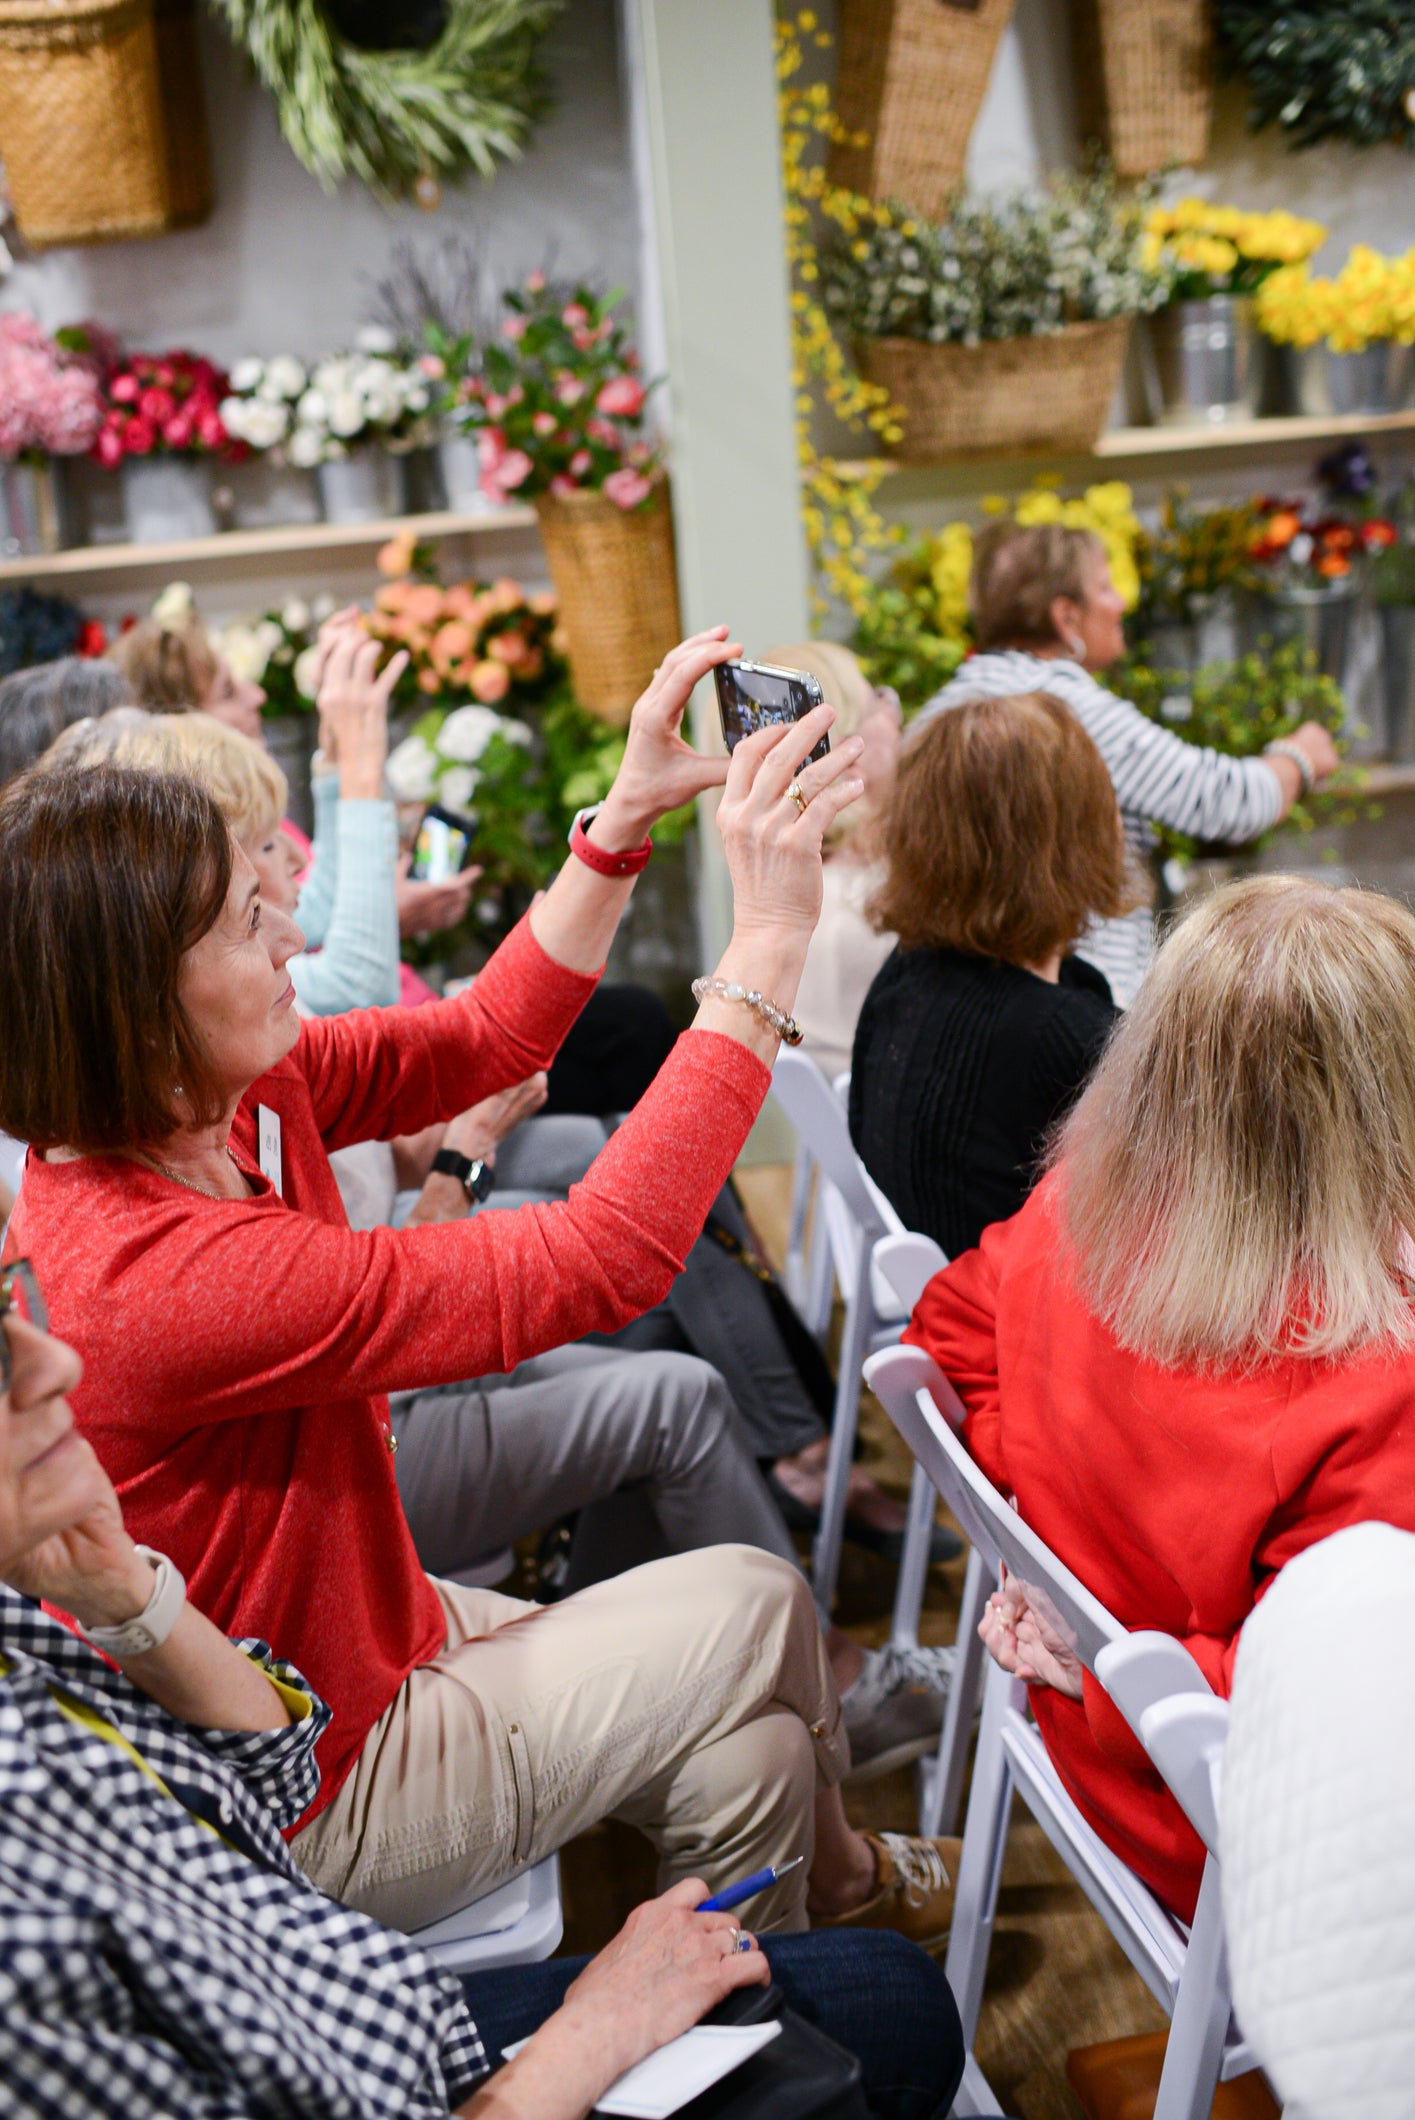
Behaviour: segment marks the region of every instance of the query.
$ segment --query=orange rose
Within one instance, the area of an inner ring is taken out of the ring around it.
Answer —
[[[1324,577],[1330,579],[1345,576],[1351,572],[1350,562],[1338,552],[1332,552],[1324,555],[1315,562],[1316,571]]]
[[[529,645],[522,633],[513,630],[498,634],[486,643],[486,651],[489,656],[512,670],[519,668],[525,661],[529,653]]]
[[[377,554],[376,563],[379,572],[389,578],[409,574],[414,562],[415,540],[411,534],[405,532],[396,536],[384,545]]]
[[[1300,518],[1292,511],[1280,511],[1270,517],[1265,528],[1267,542],[1279,549],[1285,548],[1298,533],[1301,527]]]
[[[404,607],[407,614],[417,625],[432,627],[438,624],[443,614],[443,595],[440,587],[434,584],[415,584],[407,593]]]
[[[432,638],[431,652],[433,660],[446,668],[469,657],[474,644],[474,633],[466,624],[454,621],[442,624]]]
[[[483,660],[475,666],[470,681],[470,688],[476,700],[487,705],[495,705],[504,699],[510,688],[510,675],[504,665],[497,661]]]
[[[443,681],[437,672],[430,668],[424,668],[417,673],[417,686],[427,694],[434,695],[441,692]]]

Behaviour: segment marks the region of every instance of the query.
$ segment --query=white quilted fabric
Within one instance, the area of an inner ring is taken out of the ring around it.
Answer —
[[[1411,2120],[1415,2113],[1415,1536],[1373,1522],[1340,1532],[1288,1565],[1244,1628],[1237,1660],[1222,1785],[1221,1859],[1236,2016],[1286,2104],[1288,2120]]]

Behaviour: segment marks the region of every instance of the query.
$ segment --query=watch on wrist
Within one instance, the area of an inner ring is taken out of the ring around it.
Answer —
[[[470,1205],[481,1204],[492,1190],[493,1174],[491,1166],[481,1159],[471,1159],[452,1149],[443,1148],[434,1156],[431,1167],[432,1171],[453,1177],[462,1185]]]
[[[82,1630],[87,1639],[104,1654],[116,1660],[123,1660],[148,1653],[162,1645],[170,1635],[186,1602],[186,1585],[183,1576],[167,1556],[145,1546],[136,1549],[155,1571],[152,1594],[141,1613],[120,1625],[104,1627],[86,1627]]]
[[[574,818],[568,839],[571,852],[599,875],[614,879],[637,875],[646,867],[652,853],[652,838],[647,836],[639,847],[625,851],[612,851],[601,848],[588,838],[587,829],[604,806],[600,803],[581,810]]]

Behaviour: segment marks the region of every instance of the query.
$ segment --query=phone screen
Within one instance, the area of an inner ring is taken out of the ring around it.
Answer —
[[[424,816],[415,843],[411,874],[414,880],[435,883],[445,882],[458,875],[465,864],[471,841],[469,833],[449,815],[431,808]]]
[[[724,738],[729,754],[742,738],[765,726],[799,720],[823,700],[817,679],[807,672],[745,662],[730,662],[716,666],[714,675]],[[810,752],[810,759],[823,759],[830,749],[828,735]]]

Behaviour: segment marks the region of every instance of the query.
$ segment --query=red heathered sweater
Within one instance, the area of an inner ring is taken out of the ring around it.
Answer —
[[[1374,1519],[1415,1531],[1415,1357],[1366,1357],[1339,1366],[1294,1359],[1254,1372],[1207,1376],[1159,1367],[1125,1351],[1083,1304],[1065,1271],[1054,1178],[1043,1183],[1016,1216],[985,1231],[979,1248],[963,1255],[928,1284],[905,1337],[935,1357],[968,1408],[967,1441],[979,1464],[1054,1551],[1128,1629],[1158,1628],[1183,1641],[1218,1694],[1228,1696],[1241,1625],[1280,1568],[1297,1553],[1349,1524]],[[1031,1705],[1058,1774],[1100,1836],[1182,1917],[1191,1919],[1203,1865],[1203,1847],[1113,1705],[1088,1676],[1084,1705],[1043,1686],[1031,1688]]]
[[[56,1333],[80,1351],[87,1372],[71,1403],[115,1483],[130,1531],[177,1561],[195,1602],[226,1632],[262,1636],[296,1663],[334,1711],[318,1754],[323,1782],[306,1824],[335,1794],[365,1738],[410,1671],[444,1646],[442,1612],[412,1547],[387,1445],[387,1392],[511,1370],[523,1358],[593,1330],[614,1330],[664,1296],[728,1174],[771,1080],[767,1068],[734,1039],[690,1032],[567,1202],[404,1231],[350,1231],[325,1150],[420,1129],[547,1065],[595,982],[547,959],[522,922],[463,998],[413,1009],[381,1009],[304,1022],[295,1051],[251,1088],[231,1138],[257,1192],[245,1203],[212,1200],[116,1156],[50,1164],[31,1154],[5,1249],[34,1261]],[[255,1107],[262,1102],[281,1115],[284,1199],[255,1170]]]

